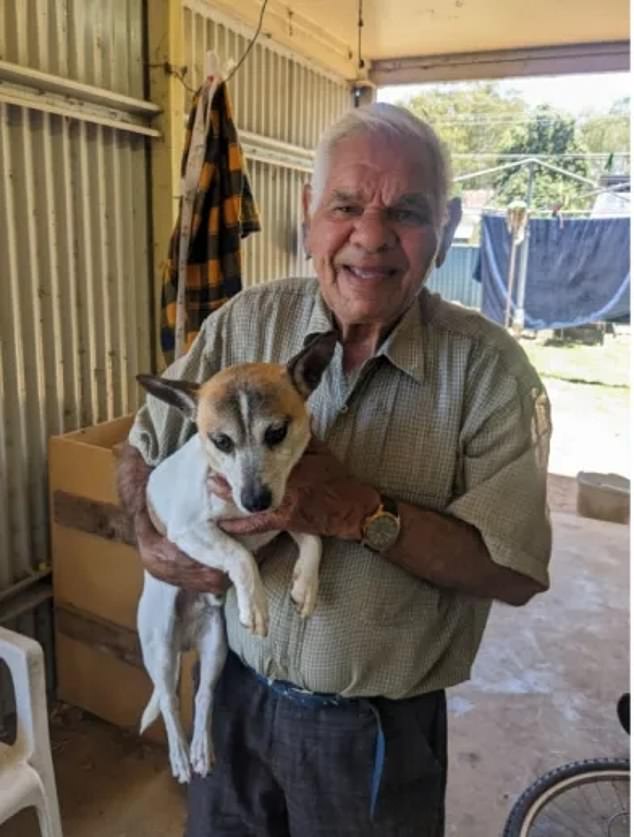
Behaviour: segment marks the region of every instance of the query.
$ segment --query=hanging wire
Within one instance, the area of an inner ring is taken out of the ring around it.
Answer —
[[[196,92],[195,89],[188,85],[185,80],[185,77],[188,71],[188,66],[177,67],[166,60],[165,62],[153,63],[148,63],[145,65],[149,68],[162,68],[166,74],[172,75],[178,79],[183,85],[186,90],[192,94]]]
[[[361,71],[365,66],[365,62],[362,56],[362,31],[364,26],[363,15],[363,0],[359,0],[358,9],[358,67]]]
[[[226,81],[228,83],[243,63],[254,45],[261,31],[264,14],[269,0],[263,0],[258,23],[255,33],[244,53],[236,65],[229,74]]]
[[[159,67],[163,68],[165,72],[174,76],[180,81],[188,92],[193,94],[197,91],[186,83],[185,78],[188,71],[188,66],[178,67],[166,61],[158,63],[148,63],[146,66],[150,68],[155,68]],[[263,0],[258,22],[256,30],[250,42],[238,62],[228,75],[226,82],[228,83],[243,63],[254,46],[261,31],[265,11],[268,4],[269,0]]]

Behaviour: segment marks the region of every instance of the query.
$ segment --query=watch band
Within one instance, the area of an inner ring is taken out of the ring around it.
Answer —
[[[383,510],[391,514],[396,517],[399,517],[398,509],[398,505],[396,501],[391,498],[384,495],[380,493],[380,499]]]
[[[381,553],[390,547],[398,537],[400,530],[400,518],[397,501],[381,494],[379,495],[380,503],[377,509],[365,519],[362,529],[362,533],[361,544],[365,546],[373,551]],[[385,539],[385,531],[380,534],[376,531],[376,524],[383,519],[392,520],[392,524],[395,528],[393,535]]]

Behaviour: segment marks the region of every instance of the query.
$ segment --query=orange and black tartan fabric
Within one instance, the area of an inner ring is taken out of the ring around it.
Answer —
[[[260,229],[259,216],[247,177],[243,154],[239,143],[226,84],[222,82],[218,87],[209,110],[209,122],[204,160],[195,194],[186,275],[185,300],[185,344],[188,349],[206,317],[242,289],[240,239]],[[172,233],[163,277],[162,296],[161,345],[167,364],[174,360],[178,272],[179,240],[183,200],[181,196],[177,223]],[[201,87],[195,95],[188,121],[180,174],[184,177]]]

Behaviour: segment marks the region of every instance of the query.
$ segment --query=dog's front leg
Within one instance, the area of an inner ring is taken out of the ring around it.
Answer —
[[[195,713],[194,728],[190,751],[190,760],[194,771],[204,777],[213,767],[215,759],[211,734],[211,722],[214,690],[226,660],[227,647],[223,615],[221,607],[213,607],[210,612],[207,620],[197,640],[197,647],[200,666],[199,683],[195,698]]]
[[[299,556],[294,567],[291,597],[297,608],[299,615],[303,618],[309,617],[315,609],[319,585],[319,571],[322,553],[322,544],[321,539],[315,536],[294,532],[288,532],[299,548]]]
[[[266,596],[257,565],[252,553],[236,540],[211,524],[205,523],[205,525],[182,532],[168,532],[168,538],[195,560],[210,567],[226,572],[235,586],[240,620],[242,624],[252,632],[263,637],[268,634],[268,608]]]

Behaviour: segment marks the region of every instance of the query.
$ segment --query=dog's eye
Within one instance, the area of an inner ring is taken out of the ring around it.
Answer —
[[[269,447],[274,447],[282,442],[286,438],[288,427],[288,423],[275,426],[271,426],[265,431],[264,440]]]
[[[216,435],[210,435],[210,438],[213,443],[221,452],[226,453],[231,453],[234,448],[234,444],[230,437],[224,434],[218,434]]]

